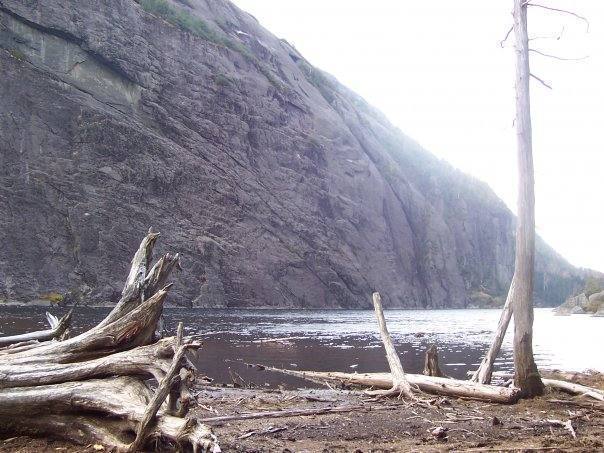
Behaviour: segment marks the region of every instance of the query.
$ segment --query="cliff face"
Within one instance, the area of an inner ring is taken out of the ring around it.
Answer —
[[[182,253],[184,268],[175,287],[176,302],[207,306],[369,307],[371,290],[380,289],[388,307],[465,307],[476,292],[504,295],[513,271],[513,216],[488,187],[441,162],[391,125],[383,116],[328,75],[312,67],[294,48],[270,34],[251,16],[224,0],[140,0],[0,0],[0,298],[27,300],[50,294],[85,294],[88,301],[115,300],[133,250],[150,225],[163,234],[165,247]],[[538,245],[536,296],[556,305],[581,285],[582,275],[543,243]]]

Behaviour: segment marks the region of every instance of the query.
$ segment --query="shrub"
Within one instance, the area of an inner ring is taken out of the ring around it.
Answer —
[[[238,53],[255,66],[269,81],[277,90],[282,91],[284,87],[273,75],[268,68],[259,61],[246,46],[239,42],[231,39],[220,31],[216,30],[201,19],[188,13],[188,12],[172,5],[166,0],[140,0],[141,7],[146,11],[160,17],[183,30],[207,40],[217,45],[225,47]]]
[[[12,57],[20,61],[21,61],[25,60],[25,56],[22,52],[17,49],[10,49],[9,52]]]
[[[162,18],[168,22],[182,29],[207,40],[215,43],[225,45],[226,37],[221,36],[204,21],[198,17],[194,16],[183,10],[170,4],[167,0],[141,0],[140,4],[143,9],[148,12],[156,15]]]

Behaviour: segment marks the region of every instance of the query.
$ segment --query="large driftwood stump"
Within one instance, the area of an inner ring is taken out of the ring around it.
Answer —
[[[172,270],[179,267],[179,255],[165,254],[151,267],[153,246],[160,234],[149,231],[133,258],[131,268],[120,300],[108,316],[96,326],[78,336],[60,341],[63,337],[56,333],[69,322],[53,320],[50,331],[13,337],[0,343],[9,346],[0,349],[0,430],[14,434],[46,435],[63,438],[82,444],[98,443],[118,451],[129,452],[144,450],[220,452],[217,440],[209,427],[200,423],[194,418],[184,418],[192,402],[187,388],[195,371],[184,353],[188,350],[200,348],[200,344],[182,336],[182,325],[176,338],[157,339],[158,324],[170,286],[167,281]]]

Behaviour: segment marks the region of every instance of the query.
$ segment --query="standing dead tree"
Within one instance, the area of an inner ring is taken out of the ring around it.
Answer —
[[[543,393],[544,387],[534,359],[532,346],[533,328],[533,301],[535,241],[535,215],[534,170],[532,148],[532,131],[530,101],[530,75],[526,0],[514,0],[514,26],[516,57],[516,121],[519,179],[517,230],[516,235],[515,282],[512,300],[514,319],[514,364],[515,368],[514,385],[520,388],[523,396],[532,397]]]
[[[132,261],[131,269],[120,302],[100,324],[77,336],[63,341],[31,342],[0,350],[0,430],[15,434],[47,435],[64,438],[82,444],[98,443],[120,451],[139,451],[146,447],[165,444],[187,451],[220,451],[216,438],[209,427],[200,423],[196,418],[184,418],[191,402],[186,386],[189,382],[188,375],[195,371],[184,352],[200,348],[201,344],[182,337],[182,327],[177,338],[156,339],[156,330],[170,286],[166,281],[179,260],[178,255],[165,254],[151,267],[153,247],[159,235],[150,231],[143,240]],[[149,384],[150,380],[157,383],[156,390]]]
[[[528,35],[527,16],[527,7],[535,7],[559,13],[567,14],[585,22],[589,29],[589,23],[586,18],[570,11],[533,3],[529,0],[514,0],[513,24],[502,43],[514,32],[516,57],[516,118],[515,122],[517,134],[519,180],[518,203],[518,218],[516,240],[515,271],[492,344],[477,370],[471,377],[472,381],[486,384],[491,381],[494,363],[499,352],[510,321],[513,315],[515,322],[514,343],[515,385],[521,388],[524,395],[533,396],[543,393],[543,385],[533,358],[532,346],[534,258],[535,248],[534,170],[532,152],[532,131],[530,105],[530,77],[551,90],[551,86],[530,72],[529,51],[544,56],[564,60],[579,60],[553,56],[528,47],[531,40]]]

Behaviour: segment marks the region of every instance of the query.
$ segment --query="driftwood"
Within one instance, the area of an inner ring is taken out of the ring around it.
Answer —
[[[518,389],[487,385],[463,380],[458,380],[440,377],[410,374],[405,374],[393,344],[386,325],[379,293],[373,293],[373,301],[381,336],[386,350],[386,354],[391,371],[390,373],[354,373],[303,371],[275,368],[258,365],[260,369],[278,372],[320,383],[333,383],[350,386],[368,387],[372,389],[379,389],[373,394],[382,395],[402,395],[416,399],[411,390],[416,389],[429,393],[458,397],[463,397],[499,403],[514,403],[520,396]]]
[[[44,342],[56,339],[60,339],[64,337],[68,331],[71,322],[72,310],[71,310],[60,319],[50,313],[46,312],[46,315],[50,328],[45,330],[10,336],[6,336],[0,337],[0,347],[21,346],[32,345],[40,342]]]
[[[406,378],[409,384],[418,388],[422,391],[433,394],[455,397],[460,397],[506,404],[516,402],[519,396],[518,389],[474,383],[469,381],[435,377],[406,373]],[[392,375],[388,373],[360,373],[326,372],[292,370],[261,366],[264,369],[301,378],[320,383],[333,383],[338,385],[382,389],[391,389],[393,385]]]
[[[25,341],[0,350],[0,430],[14,434],[44,435],[63,438],[82,444],[98,443],[118,451],[129,452],[152,449],[220,452],[217,440],[210,428],[195,418],[184,418],[193,400],[187,387],[192,381],[195,372],[185,354],[188,349],[197,349],[202,345],[182,336],[182,325],[176,338],[157,339],[159,321],[170,286],[167,282],[171,271],[178,266],[179,255],[166,254],[151,268],[152,250],[159,235],[150,231],[135,254],[120,301],[107,317],[95,327],[75,337],[61,341]],[[152,390],[153,382],[157,383],[157,390]]]
[[[588,396],[600,401],[604,401],[604,391],[579,384],[566,381],[554,379],[542,378],[543,384],[547,387],[562,390],[569,393],[582,396]],[[503,378],[513,378],[514,375],[510,373],[500,372],[494,372],[493,375]]]
[[[415,398],[412,392],[412,389],[407,380],[399,357],[395,349],[390,335],[387,328],[382,306],[381,301],[381,297],[378,292],[374,292],[372,297],[377,320],[380,333],[385,350],[388,363],[391,371],[392,381],[392,387],[387,390],[368,390],[367,393],[378,396],[383,396],[394,395],[398,397],[405,397],[411,399]]]
[[[374,411],[393,410],[397,406],[376,406],[354,405],[343,405],[343,406],[303,409],[296,409],[273,411],[254,412],[223,416],[210,417],[199,420],[208,424],[221,424],[230,421],[269,418],[276,418],[319,415],[335,413],[355,412],[366,411]]]
[[[505,304],[501,313],[496,332],[488,351],[482,360],[478,369],[473,374],[470,379],[474,382],[478,382],[484,384],[489,384],[491,381],[493,370],[495,360],[500,351],[506,332],[512,316],[512,300],[514,299],[515,289],[515,277],[514,275],[509,289]]]

